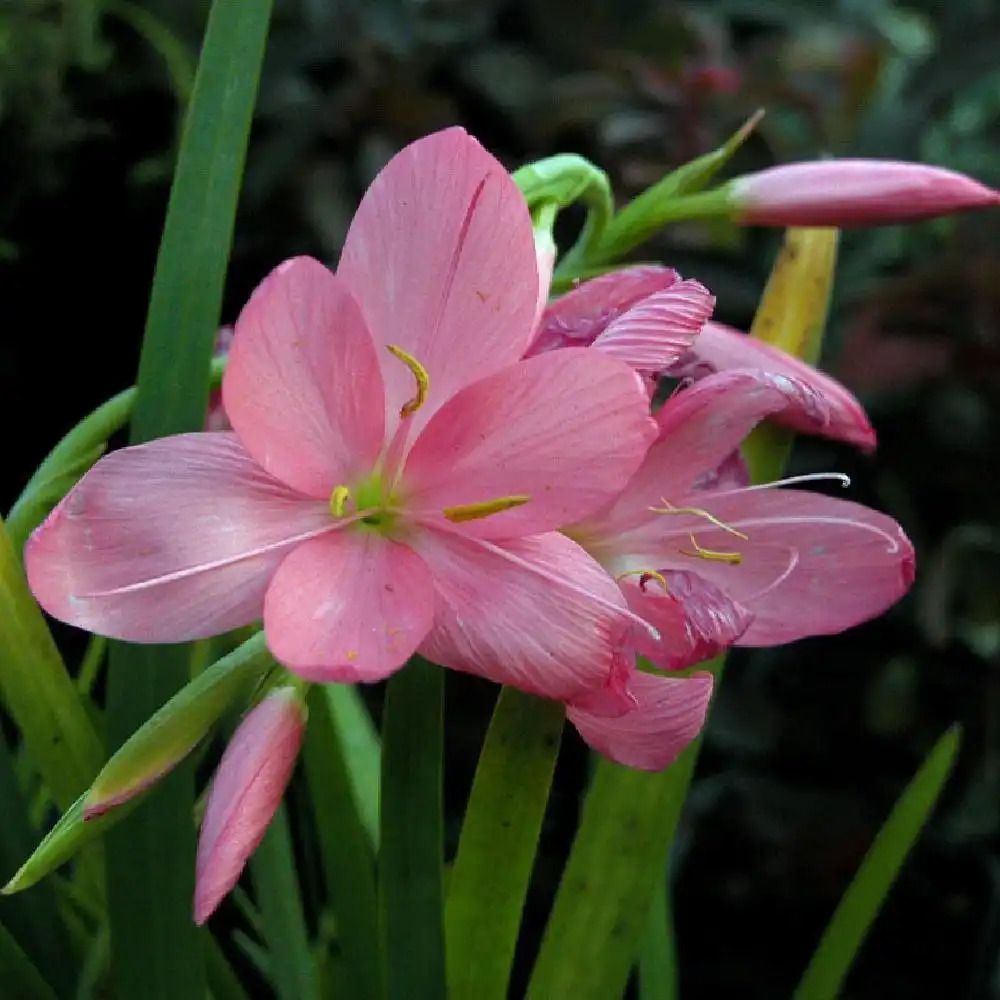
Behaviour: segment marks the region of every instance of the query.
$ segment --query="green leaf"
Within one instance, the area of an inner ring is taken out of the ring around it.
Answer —
[[[547,1000],[554,997],[571,997],[575,1000],[620,1000],[647,924],[658,880],[662,878],[667,853],[675,833],[701,743],[700,736],[664,772],[650,773],[623,767],[603,758],[598,761],[593,781],[587,794],[578,831],[556,898],[529,986],[527,1000]],[[719,659],[698,666],[712,670],[718,680],[723,660]]]
[[[65,808],[87,787],[101,765],[104,750],[74,683],[65,667],[40,610],[29,590],[20,564],[1,521],[0,524],[0,693],[23,738],[30,757],[44,784],[60,807]]]
[[[34,965],[45,973],[45,977],[60,994],[67,995],[74,981],[75,971],[67,956],[71,954],[69,939],[59,913],[55,895],[48,885],[35,892],[18,898],[0,898],[0,922],[5,926]],[[11,754],[5,741],[0,737],[0,817],[0,872],[11,872],[30,851],[36,835],[28,820],[24,801],[17,781]]]
[[[57,996],[6,928],[0,923],[0,981],[3,985],[3,995],[6,1000],[58,1000]]]
[[[960,746],[961,729],[956,723],[942,735],[900,797],[865,857],[860,867],[841,900],[793,996],[793,1000],[834,1000],[903,864],[933,809],[951,772]]]
[[[383,721],[383,748],[381,838],[379,858],[380,918],[388,1000],[437,1000],[446,996],[443,921],[443,822],[442,818],[443,670],[417,657],[388,681]]]
[[[181,142],[154,279],[137,380],[138,396],[132,418],[131,441],[137,443],[173,433],[201,428],[209,389],[209,365],[220,309],[249,132],[273,0],[213,0]],[[190,915],[194,880],[193,767],[190,762],[176,769],[137,811],[109,836],[109,890],[113,962],[119,1000],[191,1000],[204,994],[204,969],[199,939]],[[122,742],[188,680],[189,652],[186,647],[114,645],[111,650],[108,680],[108,729],[113,746]]]
[[[626,253],[650,239],[656,232],[671,222],[687,218],[697,218],[701,214],[700,205],[715,207],[711,215],[728,214],[728,206],[723,199],[695,199],[690,196],[700,193],[737,151],[756,126],[763,114],[760,110],[720,147],[676,169],[635,198],[616,214],[607,226],[597,243],[586,256],[584,262],[591,266],[621,259]]]
[[[299,883],[295,868],[293,848],[285,807],[280,804],[260,845],[249,861],[259,906],[263,933],[269,953],[269,970],[279,1000],[319,1000],[317,967],[310,949],[303,911]]]
[[[121,803],[153,784],[170,771],[194,749],[223,714],[241,694],[248,694],[252,685],[275,663],[266,646],[262,631],[209,667],[186,685],[143,724],[110,759],[98,775],[86,796],[86,810],[91,813],[97,813]]]
[[[239,979],[234,972],[216,939],[207,929],[203,929],[203,936],[205,945],[207,985],[211,995],[211,1000],[250,1000]]]
[[[378,782],[373,789],[358,786],[371,775],[371,723],[354,687],[334,684],[313,687],[309,694],[310,722],[305,736],[304,761],[327,892],[337,919],[337,937],[341,961],[338,974],[342,981],[344,995],[363,1000],[377,1000],[382,994],[374,841],[365,824],[363,804],[374,798],[375,820],[378,808]],[[348,712],[351,702],[342,698],[344,691],[353,694],[356,713]],[[374,763],[379,767],[380,751],[376,740],[374,747]]]
[[[451,1000],[505,1000],[524,904],[556,761],[564,718],[564,706],[505,686],[501,691],[481,754],[463,824],[457,855],[449,878],[446,911],[448,995]]]

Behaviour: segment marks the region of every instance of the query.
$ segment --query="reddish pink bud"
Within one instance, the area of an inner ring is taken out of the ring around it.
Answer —
[[[736,206],[740,221],[749,224],[784,226],[828,226],[845,227],[887,224],[921,219],[1000,204],[999,193],[962,174],[942,168],[907,162],[854,159],[831,160],[781,165],[735,179],[729,188],[729,197]]]
[[[228,892],[235,886],[249,858],[259,845],[278,806],[292,774],[305,731],[306,710],[298,691],[291,686],[273,691],[244,718],[230,742],[216,771],[202,823],[197,851],[194,919],[199,926],[208,919]]]

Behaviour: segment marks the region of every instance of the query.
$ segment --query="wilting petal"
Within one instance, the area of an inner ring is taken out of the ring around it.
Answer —
[[[608,509],[580,526],[580,532],[586,537],[618,534],[650,519],[650,508],[680,503],[696,486],[708,470],[714,470],[726,460],[761,419],[788,406],[790,400],[797,400],[809,391],[794,380],[781,376],[767,376],[762,373],[731,372],[711,376],[672,396],[655,416],[660,429],[658,440],[649,450],[640,468],[618,500]]]
[[[653,294],[669,288],[679,281],[678,273],[671,269],[655,266],[640,266],[611,272],[582,283],[557,299],[543,312],[533,341],[526,355],[532,356],[556,349],[574,346],[590,346],[611,322],[642,300]]]
[[[907,162],[859,159],[832,159],[821,161],[784,164],[736,179],[727,187],[741,221],[752,224],[787,226],[835,226],[841,228],[853,226],[880,225],[921,219],[1000,204],[1000,194],[963,174],[935,166]]]
[[[635,671],[630,679],[629,687],[637,705],[632,711],[622,715],[600,715],[568,705],[567,716],[587,743],[594,749],[618,763],[643,770],[656,771],[666,768],[703,727],[713,687],[712,674],[700,673],[688,678],[673,678]]]
[[[592,347],[628,364],[638,371],[656,373],[672,365],[690,349],[714,309],[715,299],[698,281],[683,280],[662,291],[649,296],[609,323],[593,342]]]
[[[425,637],[434,618],[434,597],[427,566],[413,551],[374,532],[350,528],[300,546],[279,566],[264,601],[264,625],[269,647],[276,658],[300,676],[319,682],[367,682],[382,679],[401,667]]]
[[[501,497],[528,496],[527,503],[486,517],[451,525],[455,530],[492,538],[552,530],[590,513],[618,495],[640,463],[656,431],[640,379],[627,366],[588,350],[571,349],[522,361],[459,392],[434,417],[414,445],[406,464],[404,480],[408,508],[448,526],[439,512],[444,508],[488,502]]]
[[[246,716],[229,743],[214,777],[201,828],[197,852],[194,918],[199,926],[208,919],[228,892],[235,886],[246,863],[259,845],[279,804],[293,772],[305,730],[305,708],[297,692],[290,687],[272,692]]]
[[[375,348],[360,311],[341,280],[312,258],[302,257],[284,262],[262,282],[240,314],[223,383],[223,401],[230,423],[252,456],[271,474],[311,497],[328,498],[336,485],[347,483],[370,470],[383,444],[384,418],[383,388]]]
[[[698,498],[713,517],[748,536],[742,539],[700,517],[689,515],[666,516],[618,539],[616,544],[642,562],[688,571],[714,584],[755,616],[738,645],[773,645],[812,635],[836,633],[882,613],[908,591],[914,576],[914,550],[899,525],[888,516],[854,503],[796,490],[753,490]],[[740,562],[697,556],[696,547],[708,552],[738,554]]]
[[[630,608],[659,632],[659,639],[637,626],[633,629],[631,645],[657,667],[667,669],[681,669],[714,657],[735,643],[747,630],[753,619],[752,613],[714,585],[693,572],[665,571],[662,575],[667,583],[666,592],[656,579],[639,576],[628,577],[621,581],[622,590]]]
[[[29,584],[42,606],[56,618],[103,635],[139,642],[176,642],[218,634],[259,618],[266,586],[283,557],[298,543],[332,529],[328,505],[300,496],[262,471],[231,433],[198,433],[170,437],[111,453],[95,465],[34,533],[24,551]]]
[[[359,303],[380,351],[386,387],[390,431],[401,408],[415,394],[412,373],[383,347],[393,343],[419,361],[431,378],[426,404],[411,419],[420,427],[447,398],[468,382],[484,377],[521,357],[531,337],[539,284],[532,225],[525,200],[502,165],[461,128],[451,128],[412,143],[393,158],[374,180],[361,202],[346,239],[338,271]]]
[[[705,324],[691,351],[670,369],[669,374],[697,378],[711,372],[742,370],[759,370],[773,376],[788,376],[809,389],[811,394],[802,396],[798,401],[791,397],[786,408],[773,414],[773,420],[793,429],[851,443],[868,452],[876,446],[875,433],[861,404],[847,388],[826,374],[764,341],[710,320]]]
[[[427,531],[414,542],[430,567],[438,602],[436,623],[419,651],[432,661],[563,702],[604,686],[613,669],[613,653],[627,629],[624,601],[616,584],[577,544],[554,532],[497,544]]]

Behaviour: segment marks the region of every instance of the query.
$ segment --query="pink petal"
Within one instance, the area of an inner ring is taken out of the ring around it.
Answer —
[[[690,349],[715,308],[715,298],[696,280],[683,280],[664,290],[649,296],[609,323],[593,342],[593,347],[628,364],[638,371],[655,373],[672,365]]]
[[[750,337],[732,328],[710,321],[705,324],[690,353],[671,368],[669,373],[678,376],[700,377],[709,372],[741,370],[765,372],[772,376],[787,376],[808,387],[811,395],[803,396],[798,405],[792,399],[785,409],[772,415],[774,420],[793,429],[851,443],[866,451],[875,448],[875,433],[861,404],[849,390],[834,379],[797,358],[757,338]]]
[[[790,378],[738,371],[710,376],[671,397],[655,416],[660,429],[658,440],[649,450],[640,468],[618,500],[608,509],[579,526],[580,533],[588,538],[614,535],[649,520],[651,507],[662,507],[668,502],[676,505],[703,481],[705,476],[726,461],[756,424],[765,417],[809,397],[809,390]]]
[[[599,715],[568,705],[567,716],[590,746],[617,763],[647,771],[659,771],[670,765],[684,748],[700,731],[704,725],[713,687],[712,674],[700,673],[688,678],[675,678],[634,671],[628,686],[637,703],[633,711],[623,715]]]
[[[267,584],[283,557],[298,544],[333,528],[328,506],[299,495],[266,474],[246,453],[233,433],[182,434],[111,453],[95,465],[34,533],[24,551],[29,584],[43,607],[56,618],[101,634],[137,642],[176,642],[213,635],[251,622],[260,616]]]
[[[640,379],[624,364],[583,349],[570,349],[522,361],[459,392],[438,412],[415,443],[407,461],[403,479],[407,507],[429,522],[482,537],[506,537],[554,529],[597,509],[619,493],[639,465],[656,431]],[[511,495],[531,498],[524,505],[464,523],[451,524],[439,513],[443,508],[486,502]]]
[[[789,226],[833,226],[840,227],[876,225],[923,219],[970,209],[1000,205],[1000,194],[965,175],[939,167],[907,162],[858,159],[832,159],[823,161],[784,164],[735,179],[730,186],[732,201],[738,206],[741,221],[751,224]]]
[[[556,349],[574,346],[590,346],[610,323],[647,297],[669,288],[679,281],[678,273],[671,269],[655,266],[639,266],[611,272],[582,283],[549,305],[542,315],[533,341],[526,355],[532,356]]]
[[[501,545],[428,531],[416,538],[417,548],[430,567],[438,603],[436,623],[419,651],[434,662],[557,700],[569,700],[604,686],[614,669],[613,652],[625,635],[624,602],[616,584],[579,546],[560,534],[551,533],[512,540]]]
[[[752,490],[735,493],[699,496],[697,503],[721,521],[749,536],[745,541],[694,515],[668,515],[616,540],[619,547],[640,563],[685,570],[710,581],[753,614],[753,620],[737,644],[754,646],[779,644],[811,635],[836,633],[882,613],[908,591],[914,576],[914,549],[898,524],[887,516],[857,504],[797,490]],[[691,534],[703,549],[741,554],[740,565],[696,556]]]
[[[227,417],[249,452],[270,474],[312,497],[328,498],[335,486],[351,482],[371,470],[383,444],[384,393],[375,348],[356,303],[347,291],[345,283],[317,261],[303,256],[282,263],[260,284],[239,316],[223,384],[223,400]]]
[[[264,605],[264,623],[269,647],[276,658],[305,679],[320,682],[371,682],[392,674],[404,664],[430,629],[434,616],[434,596],[427,567],[413,551],[376,533],[354,526],[298,547],[279,567],[268,590]]]
[[[529,342],[540,291],[532,224],[525,200],[502,165],[461,128],[449,128],[408,145],[380,172],[363,198],[348,233],[337,271],[358,301],[378,346],[386,386],[389,428],[393,430],[401,407],[415,395],[412,372],[383,348],[393,343],[418,360],[430,375],[430,391],[424,406],[411,417],[419,428],[445,400],[465,384],[492,373],[521,357]]]
[[[273,691],[244,718],[227,747],[215,775],[206,807],[197,849],[194,918],[199,926],[206,921],[237,882],[248,860],[262,840],[292,775],[305,730],[305,709],[297,692],[290,687]]]
[[[656,579],[634,576],[621,580],[621,587],[630,608],[659,632],[659,640],[637,626],[633,631],[632,644],[638,653],[651,661],[655,666],[666,669],[681,669],[714,657],[736,642],[747,630],[753,620],[753,614],[716,586],[692,572],[667,571],[662,574],[667,582],[667,591]]]

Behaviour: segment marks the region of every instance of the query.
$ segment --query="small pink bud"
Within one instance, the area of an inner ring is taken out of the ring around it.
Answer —
[[[201,828],[197,852],[194,921],[200,925],[206,921],[237,882],[249,858],[259,845],[278,806],[293,772],[305,730],[306,709],[298,689],[286,687],[271,692],[244,718],[227,747],[214,777]]]
[[[729,187],[729,197],[736,206],[739,219],[742,223],[781,226],[826,226],[845,227],[887,224],[916,220],[1000,204],[999,193],[962,174],[942,168],[907,162],[855,159],[832,160],[781,165],[735,179]]]

